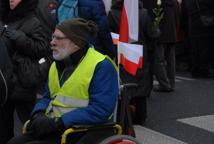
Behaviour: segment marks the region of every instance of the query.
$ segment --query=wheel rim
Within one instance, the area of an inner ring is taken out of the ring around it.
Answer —
[[[136,144],[136,143],[130,140],[116,140],[109,143],[110,144]]]

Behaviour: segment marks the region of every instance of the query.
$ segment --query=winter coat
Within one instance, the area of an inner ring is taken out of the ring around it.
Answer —
[[[56,8],[57,4],[56,0],[38,0],[39,2],[38,1],[38,6],[36,10],[36,14],[41,23],[41,24],[43,28],[44,32],[51,41],[51,37],[53,32],[55,28],[56,22],[57,24],[56,19]]]
[[[200,17],[200,12],[197,6],[196,1],[197,0],[183,0],[181,6],[181,25],[182,25],[184,29],[187,24],[188,28],[188,33],[190,37],[199,37],[214,36],[214,27],[204,27],[201,22]],[[202,15],[203,14],[205,14],[214,16],[214,1],[212,0],[198,0]]]
[[[35,85],[31,84],[31,80],[27,79],[28,77],[25,75],[23,75],[23,65],[29,72],[32,65],[33,65],[34,61],[38,62],[42,58],[49,55],[48,43],[44,34],[43,35],[43,30],[40,24],[40,22],[35,15],[35,9],[37,5],[37,0],[26,0],[28,1],[23,1],[13,10],[9,10],[9,4],[7,1],[7,8],[4,12],[2,21],[0,23],[0,27],[7,25],[7,29],[14,33],[10,35],[6,35],[6,33],[2,34],[2,38],[6,44],[9,54],[12,60],[14,71],[14,75],[16,79],[14,91],[12,97],[17,97],[14,95],[20,95],[20,93],[24,97],[25,93],[27,97],[35,91]],[[33,74],[33,75],[38,71],[35,69]]]
[[[10,91],[11,92],[12,90],[13,84],[12,81],[13,83],[12,71],[13,73],[12,68],[12,64],[8,54],[7,49],[3,41],[2,40],[1,38],[0,41],[0,91],[1,89],[0,98],[0,104],[3,105],[6,101],[8,97]]]
[[[176,0],[162,0],[163,13],[164,13],[163,19],[161,20],[160,27],[161,33],[160,40],[159,38],[160,43],[175,43],[177,40],[177,27],[179,16],[177,4]]]
[[[106,15],[105,8],[104,4],[102,0],[78,0],[78,5],[79,17],[83,18],[87,20],[91,20],[95,21],[98,26],[98,30],[99,29],[97,37],[95,39],[91,39],[90,43],[91,42],[94,45],[95,49],[102,53],[102,54],[106,54],[110,56],[112,59],[115,58],[116,54],[113,44],[108,23],[108,19]]]

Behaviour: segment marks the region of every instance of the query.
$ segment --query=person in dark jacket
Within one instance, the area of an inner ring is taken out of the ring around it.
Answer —
[[[13,90],[9,96],[3,110],[6,115],[0,116],[0,117],[6,121],[1,123],[0,122],[1,132],[9,136],[5,139],[10,139],[13,135],[13,125],[14,121],[13,118],[15,108],[21,122],[23,123],[30,118],[30,113],[35,103],[36,97],[36,90],[37,78],[35,82],[31,79],[35,77],[39,67],[37,67],[32,71],[31,70],[34,62],[39,66],[39,60],[49,54],[48,43],[43,33],[43,29],[41,28],[40,21],[36,18],[35,14],[35,10],[37,5],[37,0],[15,0],[11,1],[5,0],[0,1],[5,5],[4,9],[0,23],[1,39],[5,44],[13,65],[14,86]],[[22,74],[29,71],[31,71],[30,76],[29,78],[26,74],[28,73]],[[42,67],[45,63],[41,63]]]
[[[203,26],[202,22],[200,18],[200,15],[204,15],[211,16],[214,18],[214,1],[212,0],[191,0],[185,1],[183,0],[181,6],[181,20],[183,28],[186,24],[187,26],[187,31],[185,31],[188,35],[190,39],[191,49],[191,73],[192,77],[199,78],[206,78],[210,76],[210,67],[214,60],[213,59],[213,53],[214,49],[213,45],[214,33],[214,23],[213,21],[213,26],[207,27]]]
[[[176,33],[178,20],[177,1],[175,0],[162,0],[162,4],[163,12],[164,13],[163,18],[160,23],[160,28],[161,34],[156,48],[155,49],[154,55],[155,61],[154,63],[155,75],[159,83],[158,87],[154,87],[154,91],[159,92],[170,92],[174,90],[175,84],[175,45],[177,41],[177,31]]]
[[[7,114],[5,110],[7,103],[6,105],[9,96],[13,90],[13,73],[12,64],[10,58],[8,54],[7,49],[1,38],[0,40],[0,91],[1,89],[0,96],[0,123],[4,125],[7,123],[4,123],[8,120],[7,118]],[[0,143],[5,144],[11,136],[10,133],[8,133],[6,129],[1,124],[0,137]],[[8,125],[7,129],[13,129],[12,125]]]
[[[134,76],[125,71],[121,65],[120,68],[120,76],[123,84],[124,83],[136,83],[138,86],[136,90],[128,92],[127,95],[129,95],[133,96],[131,103],[134,103],[136,106],[136,111],[134,121],[135,124],[138,124],[143,125],[147,117],[147,103],[146,96],[147,98],[150,94],[152,88],[153,82],[153,74],[151,64],[151,59],[149,53],[149,46],[150,42],[154,42],[156,38],[158,38],[159,34],[160,34],[158,30],[154,26],[149,15],[147,10],[143,8],[143,4],[140,0],[139,3],[139,37],[137,42],[134,43],[138,44],[143,45],[143,68],[138,70],[136,75]],[[108,15],[110,26],[113,32],[118,33],[120,33],[119,32],[121,13],[123,5],[123,0],[115,0]]]
[[[61,135],[67,127],[69,128],[75,125],[89,125],[102,124],[108,122],[114,111],[119,91],[117,71],[114,62],[108,57],[100,53],[93,48],[93,46],[88,43],[89,38],[96,35],[97,31],[97,25],[92,21],[87,21],[81,18],[76,18],[69,20],[67,20],[57,25],[53,35],[51,43],[53,52],[53,57],[56,61],[52,63],[49,73],[48,84],[47,90],[43,98],[35,106],[29,123],[27,129],[27,133],[21,136],[13,138],[8,144],[26,144],[35,143],[39,144],[56,143],[60,143]],[[97,139],[90,139],[93,141],[77,142],[81,143],[95,144]],[[73,140],[81,137],[71,137],[72,144],[77,141]],[[96,132],[96,137],[103,136]]]
[[[36,10],[36,14],[41,23],[42,26],[44,30],[44,32],[47,36],[50,41],[51,41],[51,37],[57,22],[56,19],[56,10],[57,4],[56,0],[38,0],[38,5]]]

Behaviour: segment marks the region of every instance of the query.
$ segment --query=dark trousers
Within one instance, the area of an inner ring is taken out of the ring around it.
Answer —
[[[17,103],[12,101],[8,101],[4,106],[0,108],[0,144],[6,144],[8,140],[10,140],[14,135],[14,111],[16,110],[18,116],[22,123],[23,123],[30,118],[30,114],[34,105],[34,102],[21,102]]]
[[[209,76],[209,69],[214,60],[211,58],[213,58],[214,46],[213,44],[214,36],[210,37],[195,37],[191,38],[191,52],[192,64],[191,73],[193,77],[205,77]]]
[[[114,135],[114,133],[113,129],[105,129],[101,130],[96,130],[85,133],[87,132],[83,132],[75,133],[73,134],[68,136],[67,141],[67,143],[72,144],[97,144],[103,140],[104,139],[110,136]],[[51,135],[44,138],[39,138],[39,139],[34,137],[34,136],[30,134],[26,134],[24,135],[12,138],[7,144],[60,144],[61,140],[61,135],[55,135],[49,134]]]
[[[136,108],[133,119],[133,123],[139,125],[144,125],[145,122],[147,117],[147,97],[136,97],[132,99],[131,102],[132,103],[134,104]]]
[[[159,83],[159,86],[165,89],[173,89],[175,84],[175,44],[171,43],[165,43],[161,44],[158,44],[156,48],[155,46],[154,59],[154,65],[155,75]]]

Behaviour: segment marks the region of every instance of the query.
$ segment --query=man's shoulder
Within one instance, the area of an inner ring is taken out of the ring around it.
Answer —
[[[101,69],[105,71],[111,71],[115,69],[112,63],[111,61],[110,63],[110,59],[109,61],[107,58],[103,60],[104,61],[99,62],[96,69]]]

